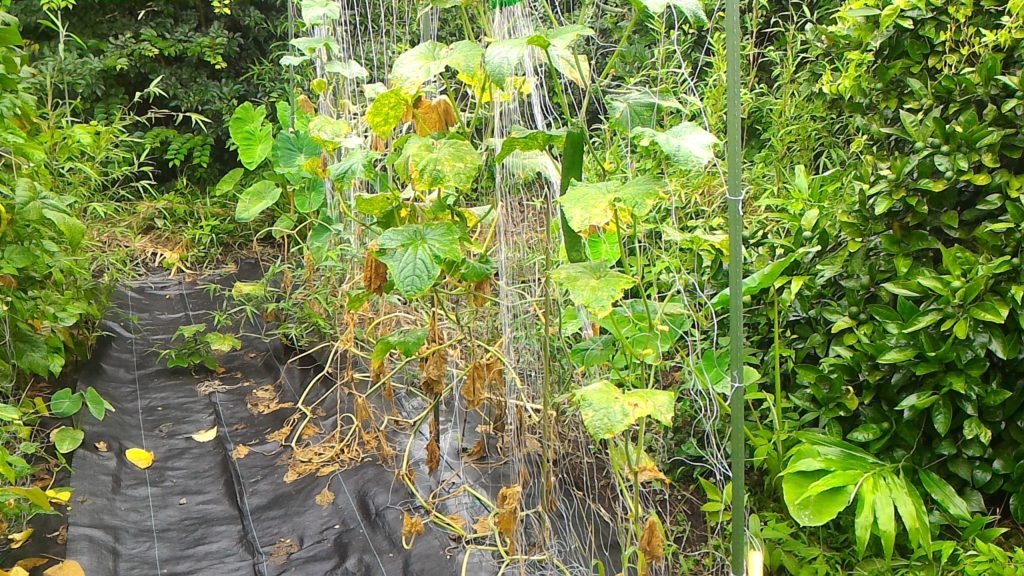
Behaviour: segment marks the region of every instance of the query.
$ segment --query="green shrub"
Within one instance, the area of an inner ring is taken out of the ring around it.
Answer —
[[[885,461],[926,470],[951,483],[973,513],[1007,512],[1024,521],[1024,409],[1024,369],[1021,340],[1024,329],[1024,274],[1020,265],[1024,216],[1021,128],[1024,98],[1021,76],[1023,29],[1019,5],[988,2],[969,4],[931,0],[850,2],[839,11],[834,25],[817,30],[820,88],[838,117],[854,124],[863,161],[845,170],[852,181],[847,206],[837,206],[838,218],[815,224],[792,240],[821,248],[817,255],[789,271],[806,277],[787,322],[792,367],[786,385],[801,425],[816,426],[856,444]],[[961,524],[942,502],[947,495],[934,482],[920,481],[917,488],[941,506],[932,524]],[[755,333],[753,340],[771,349],[771,334]]]
[[[158,160],[166,181],[181,173],[210,182],[234,165],[232,154],[227,151],[227,121],[238,102],[281,95],[287,91],[288,79],[274,64],[274,45],[287,39],[286,2],[275,0],[241,2],[221,1],[109,2],[102,0],[27,0],[16,4],[14,13],[25,23],[25,36],[33,40],[33,65],[40,70],[40,84],[35,91],[53,90],[58,98],[68,97],[76,103],[84,116],[106,124],[115,121],[123,108],[154,84],[158,89],[146,100],[149,108],[135,111],[141,115],[158,110],[168,111],[136,127],[146,133],[144,141]],[[188,121],[182,121],[182,113],[196,114]]]

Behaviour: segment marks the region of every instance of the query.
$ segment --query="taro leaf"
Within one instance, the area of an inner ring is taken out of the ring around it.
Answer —
[[[686,169],[701,169],[714,159],[714,146],[720,142],[716,137],[699,126],[691,122],[683,122],[666,131],[661,132],[645,127],[634,128],[632,134],[654,141],[662,150],[676,165]]]
[[[971,521],[971,515],[967,504],[950,484],[933,472],[922,468],[919,472],[921,484],[932,498],[947,512],[957,519],[966,522]]]
[[[272,235],[276,240],[284,237],[295,230],[296,221],[294,216],[290,214],[281,214],[275,222],[271,231]]]
[[[609,381],[602,380],[578,389],[574,394],[579,407],[584,424],[591,436],[598,440],[612,438],[626,430],[641,418],[650,417],[667,426],[671,426],[675,407],[675,393],[667,390],[642,389],[632,390],[625,393]]]
[[[281,190],[273,181],[263,180],[252,185],[242,193],[236,206],[235,219],[240,222],[248,222],[254,219],[262,212],[276,202],[280,196]]]
[[[86,390],[84,395],[85,403],[92,416],[98,420],[103,420],[107,411],[113,411],[113,407],[101,396],[95,388],[90,386]]]
[[[372,352],[371,361],[374,365],[380,365],[391,351],[396,350],[405,358],[411,358],[415,356],[425,343],[428,336],[428,330],[424,327],[414,329],[399,330],[379,339],[376,343]]]
[[[436,189],[457,190],[466,190],[471,187],[482,164],[481,155],[470,143],[459,139],[443,139],[439,140],[413,135],[406,143],[396,164],[397,172],[418,191],[427,191]]]
[[[402,123],[406,116],[410,103],[409,97],[398,88],[396,88],[382,93],[376,97],[370,106],[366,116],[366,122],[376,135],[384,139],[388,138],[398,125]]]
[[[229,130],[232,140],[237,145],[240,162],[249,170],[255,169],[270,153],[274,143],[271,125],[266,122],[266,111],[264,106],[254,107],[252,103],[246,102],[235,110],[229,122]]]
[[[84,431],[67,426],[63,426],[53,430],[50,434],[50,438],[54,445],[57,451],[63,454],[71,452],[80,446],[84,438]]]
[[[325,64],[324,70],[329,73],[337,74],[347,79],[360,79],[368,77],[368,71],[360,64],[353,59],[342,61],[331,61]]]
[[[546,152],[552,146],[561,147],[565,138],[565,130],[559,130],[545,131],[537,130],[516,131],[502,140],[500,149],[495,158],[495,162],[500,163],[515,152],[536,151]]]
[[[308,129],[310,136],[315,143],[331,150],[338,148],[352,132],[351,125],[344,120],[318,115],[309,122]]]
[[[772,286],[775,282],[795,259],[795,255],[791,255],[772,263],[744,279],[742,289],[743,296],[752,296]],[[730,301],[729,289],[725,289],[715,296],[711,303],[714,309],[722,309],[728,306]]]
[[[606,262],[581,262],[564,264],[551,272],[551,278],[559,287],[567,290],[573,302],[584,307],[600,318],[609,314],[614,303],[623,297],[624,293],[636,283],[635,279],[620,272],[611,270]]]
[[[294,195],[294,201],[296,210],[302,213],[310,213],[320,208],[326,200],[326,193],[324,181],[311,179],[306,181],[295,190]]]
[[[802,526],[820,526],[833,519],[850,504],[855,491],[855,485],[845,485],[832,488],[805,498],[811,485],[834,472],[828,469],[798,470],[787,471],[783,478],[783,494],[786,505],[794,519]],[[794,451],[789,467],[799,466],[801,461],[818,457],[819,451],[809,446],[801,446]]]
[[[660,14],[670,6],[679,10],[691,23],[699,25],[708,25],[708,20],[700,0],[638,0],[640,4],[647,8],[651,13]]]
[[[339,1],[335,0],[301,0],[301,8],[302,20],[307,24],[320,24],[324,19],[335,20],[339,19],[341,14]]]
[[[50,411],[55,417],[62,418],[70,417],[78,412],[81,408],[83,404],[83,399],[81,394],[75,393],[66,387],[54,393],[50,400]]]
[[[667,109],[682,110],[683,106],[673,97],[669,94],[657,94],[648,89],[611,94],[606,99],[609,111],[610,123],[614,126],[628,131],[640,127],[653,127],[659,114]]]
[[[582,233],[590,230],[591,227],[604,227],[614,219],[614,207],[624,210],[635,219],[641,218],[650,212],[660,199],[664,184],[661,180],[653,176],[643,176],[624,183],[616,181],[597,183],[573,183],[565,194],[558,199],[560,205],[568,223],[572,229]]]
[[[235,168],[230,171],[221,178],[216,185],[213,191],[214,196],[224,196],[234,191],[244,173],[244,169],[240,168]]]
[[[274,142],[272,150],[271,157],[275,172],[292,176],[304,176],[309,173],[304,167],[309,161],[320,157],[322,150],[307,133],[295,133],[281,132]]]
[[[410,224],[386,230],[378,239],[378,244],[384,252],[379,258],[389,267],[390,277],[394,280],[395,286],[404,296],[418,296],[429,290],[440,275],[440,262],[445,259],[458,261],[463,256],[460,243],[460,231],[451,221],[425,224]]]
[[[392,85],[401,88],[406,92],[416,92],[426,82],[444,71],[447,65],[448,48],[442,43],[432,40],[420,44],[413,48],[404,52],[397,57],[392,67],[391,76]]]
[[[308,130],[308,125],[312,118],[312,113],[305,111],[301,105],[297,106],[293,117],[291,104],[286,100],[276,101],[275,108],[277,122],[281,129],[287,131],[291,130],[293,120],[294,120],[294,129],[300,132]]]

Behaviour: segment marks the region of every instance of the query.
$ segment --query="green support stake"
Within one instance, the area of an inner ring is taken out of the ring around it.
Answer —
[[[732,492],[732,575],[745,576],[746,570],[745,463],[745,392],[743,378],[743,351],[744,343],[742,283],[743,279],[742,210],[741,96],[740,43],[741,30],[739,0],[726,0],[727,118],[727,174],[729,253],[729,292],[730,378],[732,385],[730,403],[731,429],[730,433]]]

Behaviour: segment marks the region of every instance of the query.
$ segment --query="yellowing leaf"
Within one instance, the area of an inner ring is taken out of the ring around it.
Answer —
[[[130,448],[125,451],[125,455],[129,462],[130,462],[140,469],[147,469],[153,464],[155,457],[153,453],[139,448]]]
[[[15,567],[27,571],[42,565],[47,564],[50,560],[46,558],[36,557],[30,557],[19,561],[16,563]],[[12,571],[12,576],[17,573]]]
[[[62,504],[67,504],[72,495],[72,491],[69,489],[58,489],[60,490],[50,489],[45,492],[46,495],[51,501]]]
[[[11,548],[16,549],[20,547],[31,537],[35,529],[29,528],[23,531],[11,534],[7,537],[11,542]]]
[[[67,560],[46,570],[43,574],[43,576],[85,576],[85,572],[77,561]]]
[[[190,436],[195,441],[200,443],[204,443],[209,442],[216,438],[218,429],[217,426],[215,426],[207,430],[200,431]]]

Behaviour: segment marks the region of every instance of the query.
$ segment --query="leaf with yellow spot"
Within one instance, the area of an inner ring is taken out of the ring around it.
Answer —
[[[151,452],[140,448],[130,448],[125,451],[125,456],[127,460],[140,469],[145,470],[152,466],[156,456]]]

